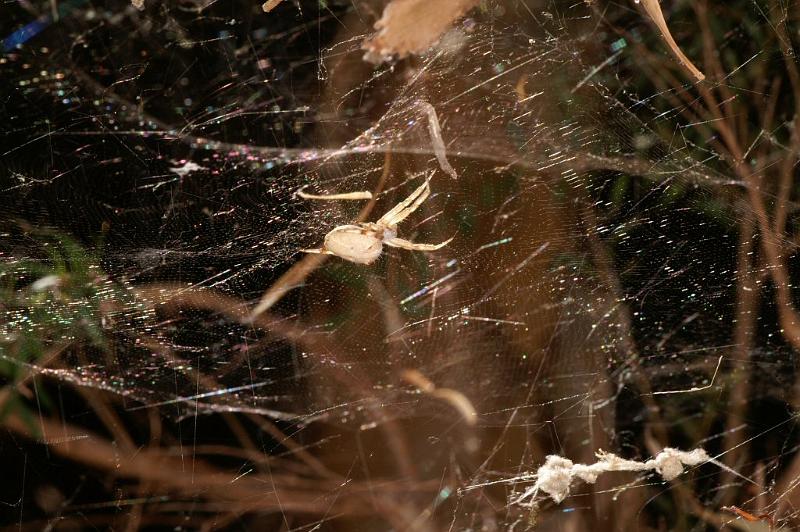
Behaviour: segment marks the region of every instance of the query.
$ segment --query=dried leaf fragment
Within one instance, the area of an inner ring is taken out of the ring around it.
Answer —
[[[280,4],[283,0],[267,0],[262,6],[263,11],[267,13],[271,11]]]
[[[403,58],[410,54],[422,53],[435,43],[448,28],[457,20],[478,4],[480,0],[392,0],[385,8],[382,16],[374,26],[378,33],[365,41],[362,48],[367,51],[363,59],[373,63],[380,63],[393,56]]]
[[[668,46],[684,67],[699,81],[705,80],[705,76],[685,55],[676,43],[669,30],[659,5],[659,0],[635,0],[635,3],[641,3],[644,9],[658,28]]]

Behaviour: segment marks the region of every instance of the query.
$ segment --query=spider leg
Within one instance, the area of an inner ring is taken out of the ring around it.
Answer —
[[[396,237],[394,238],[388,239],[383,242],[387,246],[405,249],[407,250],[426,251],[434,251],[442,248],[451,242],[454,237],[438,244],[431,244],[417,243]]]
[[[304,253],[315,254],[333,255],[334,254],[329,251],[328,251],[323,248],[319,248],[315,249],[301,249],[300,251]]]
[[[398,224],[411,214],[427,199],[430,194],[429,180],[427,178],[424,183],[413,192],[404,200],[398,204],[381,217],[376,223],[385,226],[393,226]]]
[[[353,200],[372,199],[373,197],[372,193],[368,191],[362,191],[345,193],[323,194],[315,194],[307,193],[303,190],[309,185],[305,185],[298,190],[297,190],[295,194],[302,199],[315,200]]]

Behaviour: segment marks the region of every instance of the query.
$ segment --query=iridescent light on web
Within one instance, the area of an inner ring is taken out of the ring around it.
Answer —
[[[11,34],[3,40],[3,51],[8,52],[23,44],[34,37],[51,24],[51,17],[47,15],[39,18],[25,25]]]
[[[52,24],[53,18],[52,14],[45,14],[16,30],[7,37],[3,39],[3,51],[8,52],[24,44],[36,36]],[[57,19],[66,15],[73,10],[86,2],[86,0],[73,0],[59,5],[57,12]]]

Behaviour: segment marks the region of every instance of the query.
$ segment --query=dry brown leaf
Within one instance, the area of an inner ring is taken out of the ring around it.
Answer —
[[[378,33],[365,41],[363,47],[366,51],[364,59],[373,63],[379,63],[393,56],[403,58],[410,54],[422,53],[435,43],[446,30],[457,20],[478,4],[480,0],[392,0],[386,7],[381,18],[374,26]]]
[[[665,41],[671,50],[681,63],[697,80],[701,81],[705,79],[705,75],[688,59],[679,47],[672,36],[668,28],[659,4],[659,0],[641,0],[641,4],[660,31]],[[639,0],[634,1],[639,4]]]

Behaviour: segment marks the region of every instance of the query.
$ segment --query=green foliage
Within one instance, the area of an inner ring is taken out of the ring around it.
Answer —
[[[56,354],[70,347],[108,351],[109,343],[103,327],[116,303],[131,298],[120,285],[109,280],[98,266],[99,258],[69,237],[39,230],[31,235],[36,244],[34,256],[0,263],[0,303],[4,318],[0,325],[0,381],[5,381],[4,400],[0,410],[0,419],[12,411],[32,424],[34,418],[17,390],[18,385],[30,376],[32,369],[41,364],[46,364],[50,354]],[[37,400],[44,409],[52,403],[40,386],[37,390]]]

